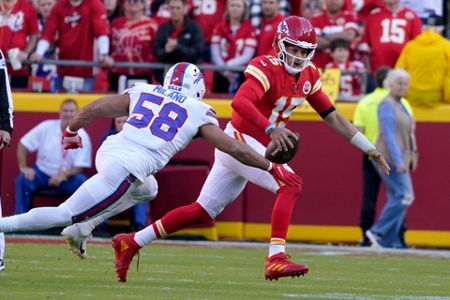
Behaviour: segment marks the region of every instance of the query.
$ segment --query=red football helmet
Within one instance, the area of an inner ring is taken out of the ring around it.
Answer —
[[[281,21],[278,26],[273,45],[278,57],[284,64],[286,70],[291,74],[297,74],[307,67],[314,54],[317,45],[315,29],[311,23],[305,18],[297,16],[289,16]],[[286,43],[294,45],[307,51],[306,57],[300,57],[287,52],[286,47]]]

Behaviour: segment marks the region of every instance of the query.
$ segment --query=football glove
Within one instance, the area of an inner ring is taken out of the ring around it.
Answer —
[[[298,187],[300,187],[303,183],[301,177],[290,171],[280,164],[272,163],[271,168],[267,171],[278,180],[283,182],[284,183],[289,186]]]
[[[77,131],[76,133],[71,133],[66,129],[65,129],[62,135],[62,140],[61,142],[63,146],[63,149],[67,150],[70,149],[76,149],[81,148],[83,147],[82,142],[82,138],[78,135]]]

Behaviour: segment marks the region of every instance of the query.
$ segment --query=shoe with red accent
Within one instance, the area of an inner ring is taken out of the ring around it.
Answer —
[[[295,277],[304,276],[308,271],[308,266],[294,263],[289,261],[290,255],[281,252],[266,258],[265,273],[265,280],[269,279],[271,282],[273,279],[277,280],[281,277],[290,277],[288,276]]]
[[[122,282],[126,282],[127,278],[127,273],[130,265],[134,256],[138,253],[138,259],[137,266],[139,263],[139,252],[140,246],[135,242],[134,237],[134,233],[129,234],[121,234],[115,235],[112,239],[112,246],[115,252],[115,269],[118,280]]]

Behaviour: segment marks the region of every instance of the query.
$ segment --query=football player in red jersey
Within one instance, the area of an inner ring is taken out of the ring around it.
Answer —
[[[273,45],[278,56],[260,56],[253,59],[245,71],[246,80],[241,86],[232,101],[233,112],[231,122],[226,126],[225,133],[234,138],[245,142],[259,153],[264,155],[266,147],[271,140],[276,142],[278,146],[286,149],[293,146],[289,137],[297,138],[295,134],[285,127],[293,110],[306,99],[331,128],[367,154],[376,162],[383,173],[388,174],[389,168],[384,159],[376,149],[350,122],[337,112],[326,94],[322,91],[319,71],[310,61],[317,46],[315,30],[307,19],[295,15],[286,18],[279,24]],[[302,188],[302,184],[294,185],[287,185],[262,171],[244,165],[230,156],[220,151],[216,151],[214,165],[206,180],[199,197],[195,203],[174,209],[145,229],[134,234],[114,236],[114,242],[125,245],[119,254],[116,250],[116,266],[126,271],[132,259],[139,249],[156,239],[164,237],[187,226],[203,223],[213,219],[243,191],[248,180],[276,194],[276,199],[272,213],[272,230],[268,256],[266,259],[265,278],[270,280],[282,277],[303,275],[307,273],[308,266],[291,262],[285,251],[285,240],[295,202]]]

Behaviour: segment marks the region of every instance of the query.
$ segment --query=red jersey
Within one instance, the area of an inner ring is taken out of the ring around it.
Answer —
[[[242,55],[245,47],[249,47],[256,48],[256,36],[255,31],[253,27],[249,21],[244,21],[239,27],[234,34],[233,34],[228,21],[222,21],[214,27],[211,44],[218,44],[220,48],[220,53],[222,58],[225,62],[231,59]]]
[[[329,17],[326,11],[324,11],[311,19],[311,23],[315,28],[317,36],[328,35],[330,34],[343,32],[348,30],[352,30],[359,34],[358,20],[356,15],[357,14],[351,11],[342,11],[337,15],[333,17]],[[323,68],[327,63],[332,61],[329,51],[324,51],[316,50],[313,60],[316,65],[320,68]]]
[[[337,64],[334,62],[328,63],[324,68],[336,68],[341,70],[341,72],[361,72],[361,73],[349,74],[341,74],[340,79],[340,89],[339,93],[338,100],[343,101],[358,101],[361,96],[361,92],[362,72],[365,70],[364,64],[358,61],[348,61],[343,64]]]
[[[217,24],[218,20],[222,20],[223,14],[225,9],[226,1],[224,0],[192,0],[192,6],[191,17],[194,21],[198,23],[204,35],[204,40],[206,44],[210,44],[213,31],[215,25]]]
[[[366,24],[363,42],[360,46],[361,51],[370,52],[370,58],[373,71],[376,71],[379,67],[384,66],[394,67],[397,60],[405,44],[421,33],[421,20],[411,9],[404,8],[395,14],[385,8],[375,10],[368,18]]]
[[[355,9],[353,9],[357,12],[359,20],[364,23],[365,23],[368,17],[374,9],[384,7],[384,1],[382,0],[359,0],[355,5]]]
[[[268,21],[262,18],[261,26],[257,33],[257,41],[258,41],[257,45],[256,56],[268,54],[273,50],[273,43],[277,28],[283,17],[281,14],[277,14],[275,17]]]
[[[121,17],[114,19],[111,25],[111,48],[110,52],[113,59],[118,62],[150,62],[154,61],[152,48],[155,38],[158,24],[149,17],[144,16],[138,20],[129,20],[125,17]],[[146,69],[126,68],[112,68],[110,72],[114,73],[136,75],[144,74],[150,71]]]
[[[18,0],[9,14],[0,13],[0,48],[5,54],[7,57],[8,50],[14,48],[19,48],[20,50],[24,50],[27,44],[27,38],[32,35],[38,34],[38,20],[37,13],[32,4],[25,0]],[[8,72],[13,75],[26,76],[28,75],[28,65],[24,65],[22,69],[13,71],[8,64]]]
[[[100,0],[94,0],[84,1],[78,6],[74,6],[70,4],[69,0],[61,0],[56,3],[52,9],[47,23],[41,36],[51,44],[58,32],[57,45],[60,51],[59,56],[60,59],[74,60],[93,60],[94,48],[94,39],[102,35],[108,35],[108,26],[105,7]],[[80,67],[58,67],[58,74],[62,76],[69,75],[83,77],[92,77],[92,68]]]
[[[322,84],[318,69],[311,63],[301,72],[298,80],[286,71],[282,63],[277,57],[267,55],[254,58],[249,64],[245,71],[246,80],[239,89],[232,102],[233,111],[232,114],[232,124],[239,132],[247,134],[253,137],[266,146],[270,141],[270,137],[265,134],[264,129],[270,124],[274,124],[275,126],[284,127],[288,121],[294,109],[301,105],[306,99],[317,112],[323,116],[334,108],[328,97],[321,91]]]

